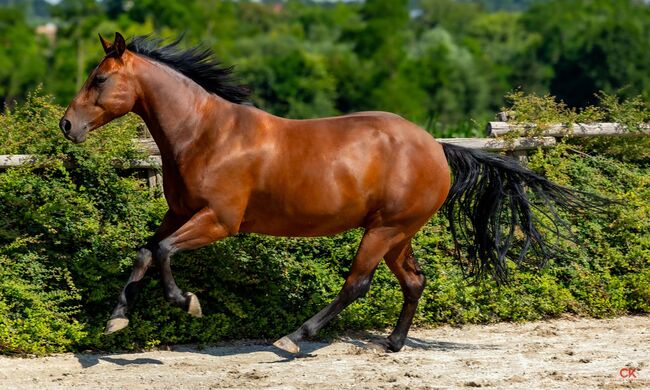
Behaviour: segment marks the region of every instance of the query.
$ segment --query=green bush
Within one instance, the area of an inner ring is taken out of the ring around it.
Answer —
[[[136,251],[158,224],[167,205],[150,191],[136,172],[120,169],[119,162],[143,156],[129,140],[137,135],[139,121],[129,116],[92,134],[86,144],[74,145],[63,138],[56,125],[63,111],[37,92],[23,105],[0,116],[0,154],[30,153],[40,156],[36,164],[0,171],[0,351],[5,354],[46,353],[58,351],[136,349],[175,343],[209,343],[232,338],[273,338],[293,330],[337,295],[362,234],[358,229],[332,237],[305,239],[278,238],[255,235],[238,235],[200,250],[179,254],[172,260],[176,281],[184,290],[198,293],[206,317],[195,319],[164,301],[156,269],[151,271],[130,315],[131,325],[123,332],[103,337],[102,330],[130,270]],[[415,236],[414,247],[428,281],[416,319],[416,325],[453,324],[532,320],[572,313],[597,317],[650,312],[650,175],[647,158],[620,162],[620,144],[613,153],[610,144],[592,142],[585,146],[568,143],[530,156],[530,167],[560,183],[601,193],[621,201],[606,215],[567,215],[579,244],[565,245],[571,260],[557,258],[540,272],[516,271],[511,285],[498,287],[492,280],[467,281],[453,257],[453,246],[446,221],[437,215]],[[387,328],[395,323],[403,300],[397,282],[384,264],[377,270],[370,293],[336,318],[324,334],[347,329]]]

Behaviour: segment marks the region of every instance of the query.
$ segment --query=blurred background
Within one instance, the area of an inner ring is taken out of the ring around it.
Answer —
[[[593,104],[599,90],[625,98],[640,96],[647,102],[650,97],[650,6],[646,0],[478,0],[254,1],[196,0],[0,0],[0,104],[11,106],[25,99],[26,94],[40,85],[62,105],[66,106],[103,54],[97,38],[98,31],[110,39],[116,30],[127,36],[151,33],[170,38],[185,33],[184,46],[201,42],[211,47],[225,63],[236,64],[239,76],[252,87],[256,106],[278,115],[299,118],[334,115],[356,111],[380,109],[398,113],[428,128],[436,136],[466,136],[481,131],[482,125],[504,106],[504,95],[514,90],[539,94],[550,93],[574,108]]]

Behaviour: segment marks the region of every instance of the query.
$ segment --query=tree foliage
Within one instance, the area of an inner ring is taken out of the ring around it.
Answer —
[[[4,104],[16,98],[23,97],[25,92],[35,88],[41,77],[45,74],[46,66],[42,60],[45,50],[42,39],[34,34],[31,27],[26,22],[23,10],[10,8],[5,10],[0,10],[0,103]]]
[[[650,93],[649,51],[645,49],[650,36],[650,5],[634,0],[551,0],[534,2],[526,1],[370,0],[363,2],[316,3],[307,1],[261,2],[214,0],[165,1],[87,0],[63,0],[49,7],[47,15],[59,28],[53,43],[35,32],[35,24],[44,22],[43,4],[37,1],[22,7],[10,4],[0,8],[0,98],[6,105],[21,99],[39,83],[62,104],[69,101],[103,53],[96,40],[97,31],[109,37],[116,29],[128,36],[150,33],[172,38],[184,33],[186,45],[202,42],[215,50],[226,62],[239,65],[241,77],[252,85],[258,106],[275,114],[296,117],[322,116],[365,110],[390,110],[435,129],[462,128],[470,119],[485,120],[504,104],[503,95],[515,89],[542,94],[550,92],[571,106],[580,107],[596,102],[595,94],[602,91],[628,97],[642,95],[647,100]]]
[[[523,17],[522,22],[528,31],[534,31],[545,38],[538,41],[535,50],[536,57],[552,69],[548,83],[550,93],[560,98],[571,106],[579,107],[593,104],[596,100],[595,93],[599,91],[616,92],[625,97],[642,95],[647,99],[650,95],[650,79],[648,75],[648,64],[650,64],[650,54],[647,43],[650,39],[650,6],[639,1],[579,0],[555,0],[536,5]]]

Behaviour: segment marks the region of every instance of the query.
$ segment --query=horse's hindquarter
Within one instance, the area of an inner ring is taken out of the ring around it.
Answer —
[[[274,235],[297,236],[329,235],[360,226],[395,223],[416,224],[418,229],[438,208],[446,196],[449,185],[449,174],[441,147],[430,136],[414,125],[395,115],[383,113],[367,113],[334,118],[299,121],[279,121],[277,127],[270,131],[265,150],[261,152],[254,176],[254,181],[240,230]]]

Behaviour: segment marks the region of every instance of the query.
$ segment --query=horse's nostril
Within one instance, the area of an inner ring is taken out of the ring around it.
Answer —
[[[60,120],[60,127],[63,132],[67,134],[71,129],[71,122],[68,120],[64,118]]]

